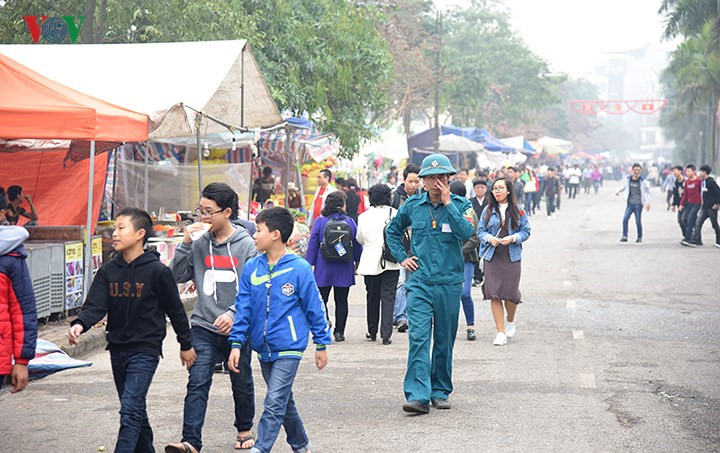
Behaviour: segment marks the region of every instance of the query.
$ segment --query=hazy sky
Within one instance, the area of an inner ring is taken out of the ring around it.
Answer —
[[[502,0],[511,11],[511,24],[533,51],[551,64],[553,71],[569,73],[576,76],[592,70],[599,57],[605,52],[618,51],[640,47],[647,43],[657,43],[672,51],[675,44],[661,40],[664,19],[657,14],[661,0]],[[453,0],[434,0],[435,4],[441,8],[451,5],[469,5],[471,1]]]

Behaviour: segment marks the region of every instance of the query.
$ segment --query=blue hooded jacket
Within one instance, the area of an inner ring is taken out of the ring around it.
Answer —
[[[311,331],[318,351],[324,349],[332,342],[323,302],[314,277],[311,265],[304,259],[289,252],[278,261],[271,272],[266,255],[260,255],[248,261],[245,265],[240,278],[238,294],[235,302],[236,316],[229,340],[233,348],[241,348],[246,341],[250,340],[252,349],[258,353],[261,361],[268,362],[283,358],[301,359]]]

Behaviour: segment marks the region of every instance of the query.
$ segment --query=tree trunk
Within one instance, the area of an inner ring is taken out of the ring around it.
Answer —
[[[82,32],[83,43],[88,44],[92,44],[96,43],[95,36],[95,18],[96,0],[86,0],[84,12],[85,19],[84,20],[84,24]]]

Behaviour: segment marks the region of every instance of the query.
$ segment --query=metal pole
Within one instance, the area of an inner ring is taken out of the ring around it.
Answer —
[[[247,220],[250,220],[251,215],[250,211],[251,211],[252,200],[253,196],[253,187],[254,183],[253,178],[253,170],[255,159],[255,153],[251,146],[251,157],[250,162],[251,164],[249,178],[249,198],[247,212]],[[255,149],[259,152],[259,148],[256,141]]]
[[[111,206],[110,219],[114,219],[115,215],[116,197],[117,173],[118,160],[119,148],[115,148],[113,157],[114,161],[113,176],[113,181],[111,202]]]
[[[92,237],[93,233],[92,229],[93,201],[94,172],[95,162],[95,142],[93,139],[90,144],[89,166],[88,187],[88,198],[85,239],[85,255],[84,259],[85,269],[83,290],[85,295],[87,294],[92,278]]]
[[[297,176],[298,188],[300,193],[301,201],[301,210],[306,208],[305,197],[302,178],[300,162],[298,160],[297,165]]]
[[[198,176],[199,196],[198,201],[202,195],[203,184],[202,186],[202,154],[201,143],[200,130],[202,119],[202,113],[196,113],[196,122],[195,120],[196,128],[196,139],[198,158]]]
[[[245,75],[244,70],[245,50],[247,44],[243,48],[241,54],[241,86],[240,115],[241,113],[240,122],[240,127],[244,127],[244,87],[244,77]]]
[[[291,159],[290,136],[290,131],[291,127],[289,123],[285,125],[285,131],[286,139],[285,146],[286,168],[286,173],[285,196],[285,206],[289,209],[289,191],[290,173]]]
[[[150,141],[147,141],[146,144],[144,170],[144,209],[147,213],[149,206],[149,159],[150,145]]]

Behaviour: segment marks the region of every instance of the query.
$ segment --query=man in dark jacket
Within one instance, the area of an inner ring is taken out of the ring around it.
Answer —
[[[699,171],[699,175],[702,182],[701,190],[702,200],[702,205],[697,217],[692,238],[688,245],[693,246],[701,245],[701,231],[705,220],[709,218],[716,235],[714,246],[720,249],[720,227],[717,219],[720,206],[720,188],[715,180],[710,175],[711,171],[711,167],[707,165],[702,165]]]
[[[683,238],[685,233],[683,221],[682,222],[683,212],[679,208],[681,200],[683,196],[685,182],[685,178],[682,166],[679,165],[672,168],[672,174],[674,178],[674,185],[673,183],[671,208],[674,213],[677,209],[677,220],[680,227]]]

